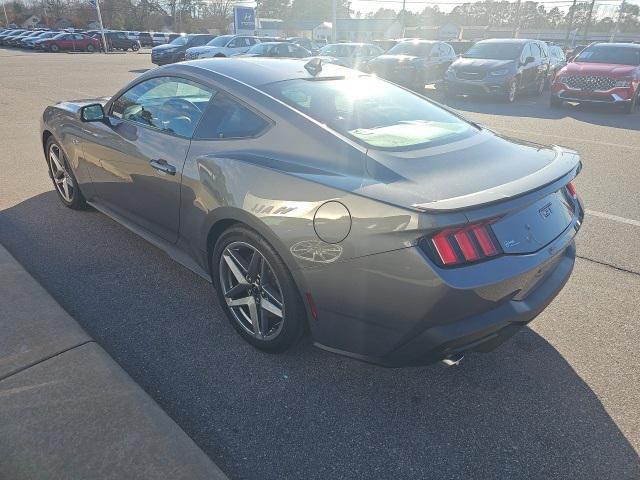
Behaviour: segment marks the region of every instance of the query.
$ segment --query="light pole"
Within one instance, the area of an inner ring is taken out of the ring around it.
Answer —
[[[6,24],[7,27],[9,25],[9,21],[6,9],[6,0],[3,0],[3,7]]]
[[[106,55],[107,53],[107,44],[106,39],[104,33],[104,27],[103,23],[99,4],[99,0],[89,0],[89,3],[95,5],[97,11],[98,21],[99,21],[102,40],[104,51]]]
[[[513,34],[512,33],[513,38],[518,38],[519,35],[520,21],[521,0],[517,0],[516,12],[516,16],[514,25]]]
[[[615,27],[609,40],[610,43],[614,41],[615,37],[619,30],[619,28],[622,18],[624,8],[625,4],[625,0],[622,0],[618,17]]]
[[[583,43],[587,42],[588,33],[592,17],[593,10],[594,8],[595,0],[592,0],[590,5],[590,9],[587,16],[583,37]]]
[[[337,39],[337,0],[332,0],[332,43],[336,43]]]
[[[573,3],[571,8],[570,9],[569,18],[565,39],[565,45],[566,47],[568,42],[571,29],[573,24],[573,20],[576,6],[576,0],[573,0]]]

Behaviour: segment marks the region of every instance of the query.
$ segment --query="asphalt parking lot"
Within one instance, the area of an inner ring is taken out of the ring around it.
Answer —
[[[96,211],[77,213],[62,207],[51,188],[39,140],[39,116],[46,105],[59,100],[109,95],[153,65],[145,54],[98,55],[42,54],[0,49],[0,241],[15,257],[211,457],[230,478],[263,479],[306,478],[464,478],[535,479],[539,478],[640,479],[640,116],[599,109],[566,106],[556,111],[548,108],[548,98],[525,97],[510,105],[460,98],[450,104],[470,118],[502,134],[541,143],[554,143],[579,150],[585,167],[576,184],[588,210],[578,241],[579,258],[569,284],[551,306],[527,328],[492,354],[469,354],[461,366],[451,369],[439,364],[422,368],[384,369],[316,350],[307,340],[285,355],[271,356],[254,350],[238,336],[221,313],[209,284],[130,232]]]

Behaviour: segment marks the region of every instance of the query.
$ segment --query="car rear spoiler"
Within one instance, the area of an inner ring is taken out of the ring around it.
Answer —
[[[554,145],[553,149],[556,153],[554,160],[543,168],[531,174],[508,183],[477,192],[461,196],[411,205],[416,209],[427,212],[445,212],[462,210],[471,207],[479,207],[511,199],[528,194],[554,183],[565,176],[569,177],[567,182],[577,175],[582,167],[579,155],[575,151]]]

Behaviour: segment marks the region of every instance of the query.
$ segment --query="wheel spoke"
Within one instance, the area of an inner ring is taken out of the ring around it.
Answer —
[[[249,289],[250,285],[251,284],[245,283],[239,283],[233,287],[223,295],[229,299],[232,299],[240,294],[245,292]]]
[[[260,309],[259,314],[260,329],[262,333],[263,336],[268,334],[269,332],[269,321],[268,317],[263,309]]]
[[[232,307],[249,305],[250,306],[253,302],[255,305],[255,299],[251,296],[246,296],[248,297],[244,297],[237,299],[233,299],[227,298],[227,304]]]
[[[67,177],[65,176],[62,181],[62,187],[64,191],[64,196],[67,201],[70,201],[69,186],[67,181]]]
[[[268,299],[267,298],[263,298],[260,303],[261,307],[265,310],[280,318],[282,318],[282,309],[278,307]]]
[[[50,149],[50,156],[51,160],[55,163],[56,167],[56,170],[60,170],[64,171],[64,169],[62,166],[58,157],[54,152],[54,149]]]
[[[240,268],[239,264],[228,248],[224,253],[223,257],[228,267],[232,273],[238,283],[247,284],[246,278]]]
[[[252,323],[254,334],[259,337],[263,337],[263,333],[260,329],[260,321],[258,309],[255,301],[251,296],[251,301],[247,304],[249,309],[250,317]]]
[[[270,287],[266,286],[268,285],[263,285],[262,288],[263,292],[265,292],[269,298],[269,301],[275,305],[276,307],[280,308],[282,307],[282,303],[273,292],[270,291]]]
[[[247,269],[247,277],[255,279],[259,269],[261,270],[264,263],[262,255],[255,250],[254,250],[251,258],[250,263]]]

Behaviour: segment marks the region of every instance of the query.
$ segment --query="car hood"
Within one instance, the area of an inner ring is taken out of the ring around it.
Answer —
[[[179,46],[167,44],[162,44],[164,45],[159,45],[152,48],[152,52],[165,52],[177,50],[181,47]]]
[[[563,73],[574,75],[604,75],[620,77],[633,75],[633,73],[638,67],[627,65],[595,63],[582,62],[573,62],[566,65],[563,70]]]
[[[367,171],[375,181],[363,184],[358,193],[387,203],[427,211],[452,211],[495,202],[518,196],[538,189],[553,182],[566,175],[579,165],[579,157],[575,152],[557,147],[549,147],[501,137],[488,130],[483,130],[472,136],[451,144],[404,152],[389,152],[371,149],[367,153]]]
[[[199,46],[197,47],[192,47],[188,49],[187,50],[188,53],[195,54],[210,52],[216,51],[221,49],[223,47],[205,46]]]
[[[384,54],[386,55],[381,55],[373,59],[369,62],[369,65],[378,66],[390,66],[400,64],[408,63],[421,57],[409,55],[394,55]]]
[[[480,72],[480,71],[484,72],[498,68],[514,65],[515,60],[503,60],[483,59],[459,58],[452,63],[451,68],[455,70],[475,71]]]

